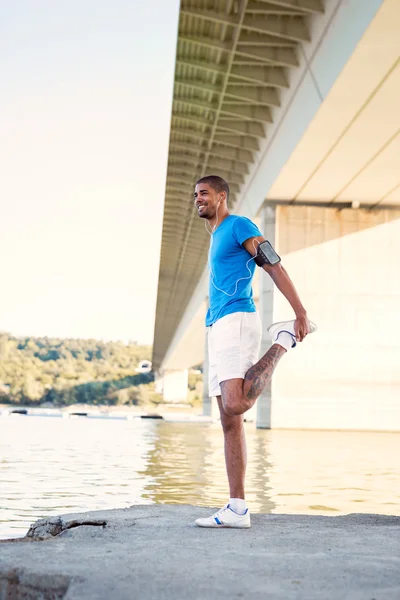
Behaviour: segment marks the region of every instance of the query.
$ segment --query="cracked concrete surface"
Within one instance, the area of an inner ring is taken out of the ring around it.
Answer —
[[[226,599],[230,598],[288,600],[400,600],[400,517],[392,516],[357,514],[335,517],[300,515],[256,514],[252,516],[252,528],[248,530],[204,529],[192,525],[195,518],[210,514],[210,509],[183,505],[150,505],[42,519],[33,525],[24,539],[0,542],[0,600],[131,600]]]
[[[104,527],[107,525],[105,520],[84,517],[73,519],[75,518],[61,517],[57,517],[41,519],[31,525],[25,537],[31,538],[34,540],[42,540],[51,537],[59,536],[63,531],[77,527],[86,526],[99,526]]]

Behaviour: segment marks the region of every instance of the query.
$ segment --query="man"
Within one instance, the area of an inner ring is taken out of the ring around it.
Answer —
[[[245,501],[246,444],[243,423],[243,414],[251,408],[269,381],[279,361],[286,352],[317,328],[309,320],[293,284],[272,247],[269,253],[271,260],[267,260],[260,250],[269,244],[259,245],[265,241],[256,225],[247,218],[229,214],[228,208],[229,187],[226,181],[218,176],[207,176],[200,179],[195,186],[194,199],[199,218],[205,219],[205,225],[211,236],[209,256],[209,309],[205,319],[208,330],[209,366],[209,396],[217,396],[224,436],[226,469],[230,488],[230,499],[228,504],[210,517],[197,519],[195,523],[202,527],[225,527],[250,528],[250,514]],[[296,315],[296,320],[273,324],[269,328],[274,343],[262,358],[258,361],[261,339],[261,324],[253,301],[251,284],[255,269],[255,261],[265,270],[291,305]]]

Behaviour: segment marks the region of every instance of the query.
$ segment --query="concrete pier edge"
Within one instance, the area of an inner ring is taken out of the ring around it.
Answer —
[[[326,599],[335,600],[400,600],[400,516],[368,514],[353,514],[332,517],[326,516],[271,514],[252,514],[252,528],[248,530],[198,528],[194,524],[194,518],[207,515],[214,509],[184,505],[136,505],[129,508],[63,515],[40,520],[33,524],[24,538],[0,541],[0,600],[25,598],[31,600],[92,600],[171,599],[207,599],[236,598],[298,600]]]

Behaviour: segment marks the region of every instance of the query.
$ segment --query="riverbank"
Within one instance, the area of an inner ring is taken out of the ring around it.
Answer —
[[[100,406],[85,404],[78,404],[57,408],[46,406],[34,407],[30,406],[8,405],[0,404],[0,416],[37,416],[60,417],[66,418],[75,417],[103,418],[124,419],[130,420],[136,418],[162,417],[168,420],[181,420],[205,422],[212,420],[202,415],[202,409],[185,403],[160,403],[159,405],[129,406]]]
[[[357,514],[336,517],[297,515],[254,514],[250,530],[204,529],[192,525],[196,517],[209,515],[210,509],[184,505],[148,505],[124,509],[65,515],[39,521],[30,529],[29,536],[18,540],[0,542],[0,599],[13,598],[72,600],[122,600],[197,599],[218,600],[227,598],[293,600],[398,600],[400,596],[400,516]]]

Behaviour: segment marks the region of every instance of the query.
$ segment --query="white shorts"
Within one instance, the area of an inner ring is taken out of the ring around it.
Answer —
[[[223,317],[207,328],[208,332],[209,376],[209,397],[221,395],[220,382],[230,379],[239,378],[244,378],[246,373],[259,359],[261,340],[261,321],[257,312],[236,312]]]

